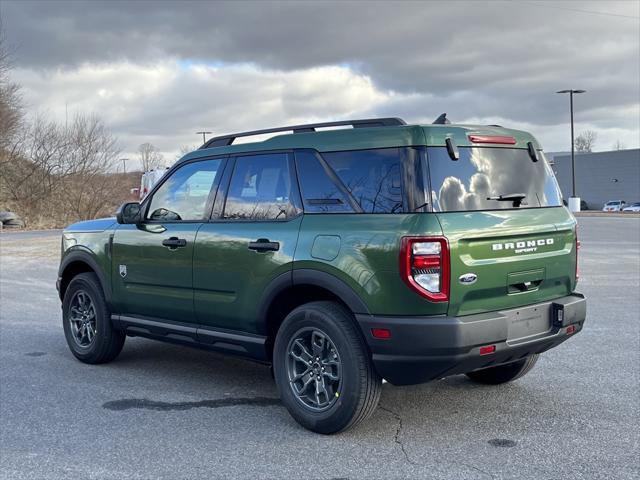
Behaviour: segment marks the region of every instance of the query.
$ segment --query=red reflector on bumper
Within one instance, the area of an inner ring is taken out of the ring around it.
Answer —
[[[379,328],[373,328],[372,327],[371,332],[374,338],[381,339],[390,339],[391,337],[391,332],[389,329]]]
[[[568,335],[573,334],[575,331],[575,327],[574,325],[570,325],[567,327],[566,334]]]
[[[494,353],[496,350],[496,346],[494,345],[489,345],[487,346],[482,346],[479,351],[480,355],[486,355]]]

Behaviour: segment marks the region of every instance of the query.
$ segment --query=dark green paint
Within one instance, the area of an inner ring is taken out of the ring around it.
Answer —
[[[273,279],[292,269],[297,238],[302,216],[289,221],[261,222],[221,222],[204,224],[198,232],[193,261],[194,267],[194,298],[195,312],[198,322],[208,326],[259,333],[263,331],[257,323],[259,302],[263,291]],[[279,250],[274,252],[259,252],[248,249],[248,243],[259,239],[264,238],[280,244]]]

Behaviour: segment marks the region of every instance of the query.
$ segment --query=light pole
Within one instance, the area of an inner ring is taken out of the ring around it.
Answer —
[[[203,144],[206,143],[206,136],[207,134],[211,134],[213,132],[207,131],[200,131],[195,133],[199,135],[201,134],[203,138]]]
[[[562,94],[569,93],[570,99],[570,108],[571,130],[571,151],[572,185],[572,196],[569,203],[570,203],[569,208],[573,211],[580,211],[580,199],[576,197],[575,176],[575,155],[574,132],[574,124],[573,101],[573,95],[576,94],[585,93],[587,90],[573,89],[569,89],[556,92]]]

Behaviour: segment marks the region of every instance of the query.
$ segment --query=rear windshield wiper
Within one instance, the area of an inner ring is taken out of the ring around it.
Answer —
[[[489,197],[487,197],[487,200],[504,201],[512,201],[514,207],[519,207],[520,205],[526,197],[526,194],[520,193],[510,193],[512,194],[507,194]]]

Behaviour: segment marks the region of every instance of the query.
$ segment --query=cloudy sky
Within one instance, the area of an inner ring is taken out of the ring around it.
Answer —
[[[618,140],[629,149],[640,145],[640,1],[615,1],[385,2],[137,2],[23,1],[3,0],[0,4],[4,33],[15,54],[14,80],[20,83],[29,108],[63,120],[66,112],[97,112],[119,138],[124,155],[135,159],[136,146],[146,141],[158,146],[170,162],[183,145],[200,145],[196,130],[210,130],[216,134],[302,122],[376,116],[399,116],[410,122],[430,122],[444,111],[456,123],[494,123],[529,130],[540,139],[548,152],[570,149],[568,97],[553,93],[566,88],[587,89],[575,102],[577,132],[589,129],[598,132],[596,150],[609,150]]]

